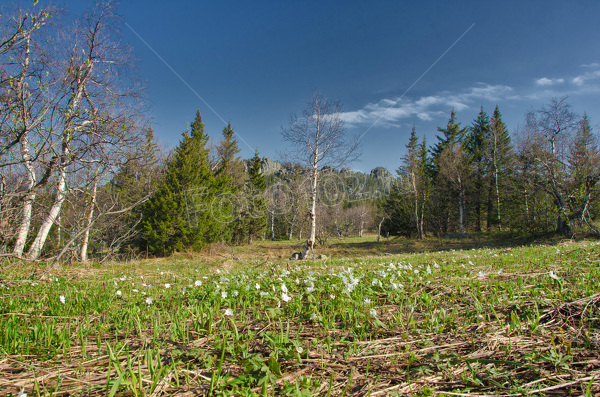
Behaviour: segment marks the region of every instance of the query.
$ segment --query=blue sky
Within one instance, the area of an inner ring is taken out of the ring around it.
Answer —
[[[167,147],[174,147],[197,110],[201,111],[209,135],[218,141],[225,121],[231,121],[240,141],[241,157],[250,158],[256,147],[262,155],[274,158],[286,145],[281,136],[281,127],[286,126],[290,113],[301,111],[305,101],[314,89],[342,102],[349,135],[364,134],[362,159],[350,167],[356,170],[367,171],[379,165],[393,171],[399,166],[413,123],[419,136],[426,137],[430,145],[435,144],[436,127],[445,125],[453,107],[463,125],[471,124],[481,105],[490,115],[497,103],[512,134],[517,130],[528,110],[538,108],[552,97],[568,95],[575,111],[588,113],[594,126],[600,121],[600,1],[530,1],[300,1],[178,1],[126,0],[118,7],[127,25],[123,29],[124,40],[133,46],[141,78],[146,81],[153,127],[161,143]],[[83,2],[70,1],[68,7],[81,7]]]

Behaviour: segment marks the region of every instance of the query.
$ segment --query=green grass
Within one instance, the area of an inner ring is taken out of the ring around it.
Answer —
[[[375,245],[373,238],[334,240],[318,250],[331,258],[324,261],[287,261],[299,244],[287,242],[260,242],[248,247],[211,247],[202,254],[178,254],[171,258],[99,265],[70,264],[53,270],[51,276],[42,280],[28,275],[41,273],[38,267],[10,265],[2,269],[0,285],[0,395],[17,395],[22,389],[29,395],[107,395],[111,396],[190,395],[255,396],[518,395],[557,393],[564,395],[595,395],[600,387],[600,246],[597,241],[547,241],[543,244],[518,245],[524,241],[497,242],[491,237],[457,241],[431,240],[420,242],[395,238]]]

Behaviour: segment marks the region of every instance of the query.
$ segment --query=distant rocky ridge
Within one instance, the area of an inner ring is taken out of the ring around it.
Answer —
[[[264,176],[268,176],[273,174],[278,175],[284,175],[292,170],[292,165],[285,165],[277,161],[271,159],[267,157],[263,157],[261,160],[261,170]],[[370,176],[371,176],[377,179],[383,179],[392,178],[392,174],[386,169],[382,167],[377,167],[370,171]],[[354,172],[348,168],[342,168],[338,173],[345,174],[353,174]],[[250,160],[244,161],[245,169],[248,170],[250,165]],[[323,171],[331,172],[336,171],[329,167],[324,167]]]

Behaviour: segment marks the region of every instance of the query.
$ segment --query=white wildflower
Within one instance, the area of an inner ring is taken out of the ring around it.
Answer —
[[[151,297],[147,297],[145,301],[148,305],[151,305],[153,302],[153,298]]]
[[[63,297],[62,294],[59,298],[61,303],[64,304],[65,304],[66,300],[64,295]]]
[[[288,291],[287,286],[286,288],[285,283],[282,283],[281,288],[281,290],[285,293],[289,292]]]
[[[560,277],[551,270],[549,273],[549,275],[552,279],[559,280],[560,280]]]
[[[234,290],[232,293],[232,296],[237,297],[239,294],[238,290]]]
[[[168,283],[167,283],[164,285],[166,289],[168,289],[172,286]]]
[[[369,313],[371,317],[376,317],[378,313],[374,308],[371,308]]]
[[[116,291],[116,295],[121,296],[122,295],[122,291],[118,290]]]
[[[288,302],[292,299],[291,297],[286,294],[288,293],[283,292],[281,298],[284,302]]]
[[[478,276],[481,278],[485,278],[486,275],[484,271],[479,271]]]
[[[368,298],[364,298],[364,302],[367,304],[370,304],[371,302],[370,298],[366,297]]]
[[[223,299],[227,298],[228,294],[227,291],[224,290],[221,292],[221,296]]]
[[[227,316],[233,316],[233,310],[231,308],[227,308],[229,309],[226,309],[224,315]]]
[[[198,287],[202,285],[202,281],[200,280],[196,280],[194,284],[197,288]]]
[[[299,353],[297,354],[301,354],[303,352],[303,348],[301,346],[297,346],[296,349],[296,351]]]

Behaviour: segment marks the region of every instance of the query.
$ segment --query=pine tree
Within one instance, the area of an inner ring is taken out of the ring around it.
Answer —
[[[420,226],[420,221],[421,217],[419,213],[421,208],[420,201],[422,186],[422,182],[423,176],[421,172],[422,168],[419,162],[419,150],[418,139],[416,135],[416,130],[413,124],[408,144],[406,146],[406,154],[403,161],[404,165],[399,168],[397,172],[401,184],[404,191],[411,196],[412,206],[413,204],[414,225],[419,239],[423,239],[423,232]]]
[[[247,177],[244,171],[244,166],[238,155],[240,151],[231,123],[228,124],[223,130],[223,137],[216,149],[219,157],[219,163],[215,176],[221,187],[220,197],[215,203],[213,210],[216,217],[220,221],[221,227],[220,234],[223,241],[232,241],[237,244],[247,240],[247,230],[244,197],[245,184]]]
[[[488,159],[489,145],[487,139],[490,132],[490,121],[482,106],[478,115],[474,121],[466,136],[463,144],[466,154],[467,160],[475,176],[473,190],[470,200],[474,203],[475,219],[475,231],[481,231],[482,206],[484,199],[484,193],[483,189],[485,181],[488,178],[486,162]]]
[[[456,112],[452,109],[446,128],[438,127],[438,131],[443,133],[443,136],[437,136],[438,142],[432,149],[433,156],[432,161],[433,165],[432,170],[437,204],[438,226],[440,232],[446,233],[450,226],[452,201],[457,200],[458,205],[459,233],[464,233],[465,213],[465,191],[470,175],[466,166],[464,150],[461,145],[468,127],[461,128],[456,119]]]
[[[492,224],[497,224],[500,230],[502,230],[502,218],[501,214],[502,198],[507,196],[507,183],[513,173],[515,160],[509,132],[502,119],[498,106],[496,106],[490,122],[490,126],[487,139],[489,147],[489,160],[488,165],[490,174],[487,199],[487,210],[488,218],[487,227],[489,231]]]
[[[156,193],[145,205],[143,209],[144,219],[141,226],[143,238],[139,247],[153,254],[166,254],[187,249],[198,249],[209,242],[215,241],[218,237],[219,228],[209,210],[211,202],[219,187],[210,170],[207,145],[208,137],[205,133],[199,110],[195,119],[192,123],[189,130],[184,132],[182,140],[166,164],[162,184]]]
[[[256,150],[255,155],[251,160],[248,172],[247,192],[248,200],[248,211],[247,225],[248,243],[252,243],[254,239],[264,237],[267,224],[267,204],[264,195],[266,188],[266,184],[265,179],[261,171],[261,158]]]

